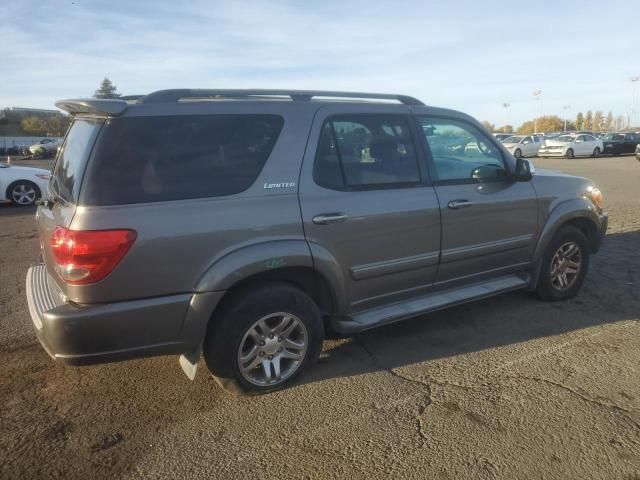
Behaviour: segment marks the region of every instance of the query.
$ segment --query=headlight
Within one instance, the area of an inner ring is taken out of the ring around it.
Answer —
[[[598,208],[598,209],[602,210],[603,208],[603,196],[600,190],[596,187],[588,187],[587,192],[589,197]]]
[[[49,180],[51,178],[51,174],[47,173],[48,174],[35,174],[36,177],[41,179],[44,180]]]

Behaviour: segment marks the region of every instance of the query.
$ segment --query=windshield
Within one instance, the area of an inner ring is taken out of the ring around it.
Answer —
[[[575,140],[575,137],[568,135],[564,135],[553,139],[554,141],[558,141],[562,142],[571,143]]]
[[[522,141],[523,137],[521,136],[511,136],[502,141],[505,143],[519,143]]]
[[[73,202],[77,201],[80,182],[86,161],[98,131],[103,122],[102,120],[92,119],[76,119],[68,133],[62,146],[54,167],[51,183],[51,188],[54,194],[66,201]]]
[[[603,140],[610,140],[620,141],[624,140],[624,135],[620,134],[606,134],[603,138]]]

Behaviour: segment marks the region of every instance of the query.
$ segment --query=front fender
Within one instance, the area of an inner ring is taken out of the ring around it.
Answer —
[[[598,213],[594,205],[588,200],[582,197],[578,197],[564,201],[556,205],[547,217],[545,224],[541,231],[533,257],[533,262],[539,262],[543,255],[549,243],[559,228],[566,223],[572,220],[580,218],[586,219],[592,222],[596,232],[600,230],[599,226],[600,222]]]

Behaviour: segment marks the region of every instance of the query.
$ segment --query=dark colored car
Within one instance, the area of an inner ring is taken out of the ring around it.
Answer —
[[[135,101],[86,99],[61,101],[55,105],[76,116],[59,152],[48,189],[36,215],[44,263],[28,270],[26,294],[30,313],[42,345],[53,358],[67,364],[81,365],[176,353],[186,374],[193,379],[201,354],[215,379],[228,390],[263,392],[287,386],[319,357],[325,332],[351,334],[456,305],[519,289],[531,290],[549,302],[575,297],[587,274],[590,256],[599,250],[608,223],[600,192],[591,180],[551,171],[535,171],[530,161],[514,157],[478,121],[461,112],[428,106],[408,96],[355,93],[269,90],[170,90],[152,93]]]
[[[633,133],[607,133],[602,139],[604,148],[603,153],[615,155],[626,154],[632,154],[636,151],[636,146],[640,141],[640,135]]]

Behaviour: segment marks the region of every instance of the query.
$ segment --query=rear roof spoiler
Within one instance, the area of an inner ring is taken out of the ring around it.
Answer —
[[[126,109],[128,104],[125,100],[117,99],[68,99],[57,101],[55,104],[58,108],[72,114],[84,114],[113,115],[121,115]]]

